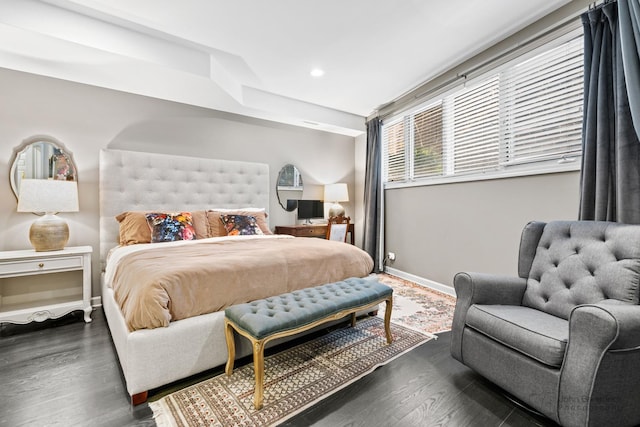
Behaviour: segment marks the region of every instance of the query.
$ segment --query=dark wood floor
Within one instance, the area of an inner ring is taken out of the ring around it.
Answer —
[[[0,326],[0,426],[155,426],[148,404],[130,406],[103,312],[97,309],[93,314],[93,323],[85,324],[80,313],[40,324]],[[287,426],[516,426],[554,425],[520,408],[504,396],[500,390],[451,358],[449,354],[449,333],[444,333],[349,386],[288,421]],[[191,382],[219,373],[215,370],[185,382]],[[157,396],[167,390],[158,390]]]

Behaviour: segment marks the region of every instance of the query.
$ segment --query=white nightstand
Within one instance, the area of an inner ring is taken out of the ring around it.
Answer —
[[[82,246],[80,247],[68,247],[60,251],[38,252],[31,250],[5,251],[0,253],[0,323],[5,322],[24,324],[35,321],[40,322],[52,318],[57,318],[76,310],[84,310],[84,322],[91,322],[91,260],[92,246]],[[56,285],[56,280],[46,280],[51,274],[69,272],[70,271],[82,271],[82,283],[75,286],[71,284]],[[24,284],[17,282],[17,277],[24,277]],[[30,278],[25,276],[35,276]]]

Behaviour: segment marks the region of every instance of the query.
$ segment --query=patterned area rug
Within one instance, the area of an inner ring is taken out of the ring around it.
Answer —
[[[394,340],[391,345],[386,345],[383,321],[384,303],[377,317],[368,317],[358,321],[355,328],[346,326],[319,337],[265,358],[264,407],[257,412],[253,406],[254,376],[252,363],[236,368],[230,378],[222,374],[170,394],[149,404],[154,413],[154,417],[158,426],[274,426],[283,422],[317,402],[434,337],[433,333],[450,328],[455,300],[451,297],[395,277],[384,274],[378,276],[378,280],[394,288],[394,303],[391,328]]]
[[[277,425],[321,399],[353,382],[415,347],[427,341],[430,337],[398,325],[392,325],[393,344],[386,345],[383,321],[377,317],[368,317],[357,322],[356,328],[344,327],[312,340],[265,358],[264,407],[256,412],[253,406],[254,379],[253,364],[244,365],[234,370],[233,375],[229,377],[223,374],[181,390],[149,404],[153,411],[157,426],[266,426]]]
[[[388,274],[377,274],[377,280],[394,288],[392,318],[393,322],[423,333],[430,334],[451,330],[456,299],[452,296]],[[381,304],[378,316],[384,319],[384,304]]]

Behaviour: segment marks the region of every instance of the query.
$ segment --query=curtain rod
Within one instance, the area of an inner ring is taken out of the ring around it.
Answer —
[[[599,5],[596,0],[594,2],[589,4],[589,9],[590,11],[593,10],[600,8],[610,3],[617,2],[617,0],[603,0]]]
[[[555,34],[559,31],[565,30],[565,34],[577,28],[581,25],[580,15],[571,18],[567,21],[561,23],[543,32],[523,41],[508,49],[502,52],[497,54],[462,73],[458,73],[445,81],[432,88],[430,88],[411,97],[411,101],[402,103],[409,107],[419,100],[427,96],[438,92],[457,82],[461,79],[465,79],[470,76],[492,65],[509,56],[517,53],[524,48],[545,38]],[[400,100],[409,96],[420,88],[419,86],[392,101],[379,107],[368,119],[375,117],[383,119],[395,114],[401,109],[406,107],[402,105],[397,109],[392,109],[385,113],[380,114],[380,112],[393,105]],[[617,0],[605,0],[605,3],[611,2]],[[420,86],[427,85],[427,81]]]

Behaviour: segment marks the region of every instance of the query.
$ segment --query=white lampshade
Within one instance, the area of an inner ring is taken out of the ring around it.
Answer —
[[[17,210],[19,212],[51,213],[62,212],[75,212],[79,211],[77,184],[75,181],[52,180],[40,179],[23,179],[20,184],[19,198]]]
[[[54,213],[61,212],[75,212],[79,211],[77,185],[75,181],[32,179],[23,179],[20,184],[17,212],[46,213],[34,222],[30,228],[29,238],[36,251],[47,251],[62,250],[68,241],[69,237],[69,229],[67,223]]]
[[[329,218],[342,215],[346,214],[344,207],[339,204],[339,202],[345,202],[349,201],[348,188],[346,183],[336,183],[334,184],[329,184],[325,185],[324,190],[324,198],[325,202],[331,202],[333,203],[329,210]]]
[[[324,186],[324,200],[328,202],[349,202],[348,188],[346,183],[336,183],[334,184],[328,184]]]

